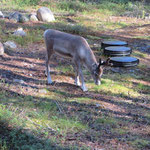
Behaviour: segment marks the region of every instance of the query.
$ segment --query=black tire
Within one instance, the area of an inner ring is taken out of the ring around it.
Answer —
[[[120,46],[111,46],[109,47],[105,47],[104,50],[104,55],[115,57],[120,56],[128,56],[132,53],[132,49],[130,47]]]
[[[101,44],[101,48],[104,49],[105,47],[114,46],[127,46],[128,45],[127,42],[123,41],[103,41]]]
[[[139,63],[139,59],[138,59],[134,57],[111,57],[110,59],[110,63],[114,64],[113,65],[113,67],[133,67],[138,65]]]

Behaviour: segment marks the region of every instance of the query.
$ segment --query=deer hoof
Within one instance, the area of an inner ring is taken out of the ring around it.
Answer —
[[[81,87],[81,88],[83,92],[87,92],[89,90],[85,87]]]
[[[76,82],[75,80],[75,84],[76,86],[80,86],[81,85],[80,82]]]
[[[57,82],[53,81],[55,82],[50,81],[52,82],[47,82],[47,85],[53,85]]]

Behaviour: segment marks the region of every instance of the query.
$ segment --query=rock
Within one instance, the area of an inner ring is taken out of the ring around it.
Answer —
[[[72,23],[68,23],[70,24],[69,25],[74,26],[76,25]]]
[[[2,12],[0,10],[0,18],[4,18],[4,16]]]
[[[9,49],[16,49],[17,48],[16,44],[12,41],[8,41],[4,43],[4,48]]]
[[[97,103],[96,104],[95,103],[96,107],[100,107],[102,105]]]
[[[46,7],[42,7],[38,9],[37,14],[37,18],[40,20],[38,21],[50,22],[55,20],[54,16],[50,9]]]
[[[23,16],[18,12],[14,12],[9,15],[9,20],[11,20],[15,22],[19,22],[20,21],[20,17]]]
[[[29,15],[30,22],[31,21],[35,22],[38,21],[38,19],[36,15],[33,14]]]
[[[0,55],[1,57],[4,53],[4,47],[2,43],[0,41]]]
[[[20,83],[20,84],[24,84],[24,81],[19,79],[13,79],[13,82]]]
[[[42,94],[47,94],[48,93],[47,89],[41,89],[38,91]]]
[[[150,14],[148,13],[146,13],[144,17],[144,19],[149,20],[150,18]]]
[[[147,20],[150,20],[150,14],[149,16],[145,16],[146,21]]]
[[[19,21],[20,23],[24,23],[29,21],[29,18],[27,16],[23,15],[21,15]]]
[[[26,36],[26,32],[22,29],[24,28],[18,28],[13,34],[13,35],[20,36]]]
[[[32,77],[34,75],[30,74],[28,75]]]

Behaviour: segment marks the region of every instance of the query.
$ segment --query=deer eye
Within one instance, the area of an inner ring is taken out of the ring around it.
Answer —
[[[97,76],[99,76],[99,72],[98,74],[97,71],[94,71],[94,75]]]

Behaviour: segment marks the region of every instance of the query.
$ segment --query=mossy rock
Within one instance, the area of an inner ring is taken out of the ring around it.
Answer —
[[[19,19],[20,24],[21,23],[24,23],[29,21],[29,17],[25,15],[21,15]]]

